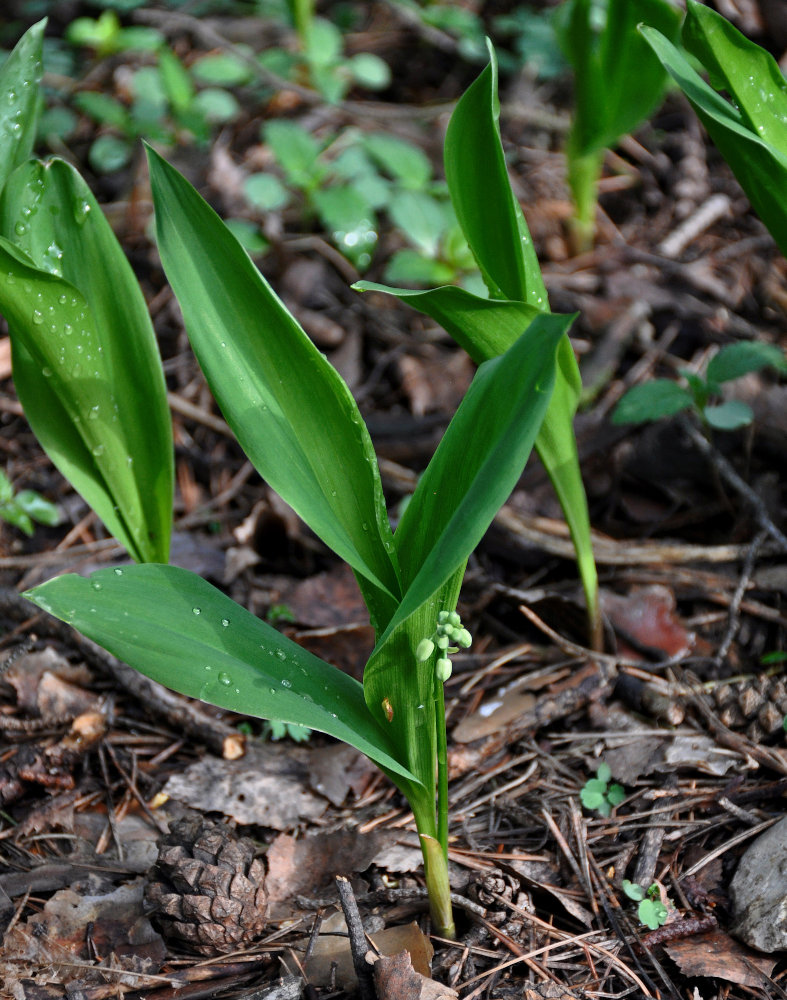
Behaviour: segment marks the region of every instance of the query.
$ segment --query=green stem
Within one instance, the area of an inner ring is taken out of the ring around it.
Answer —
[[[452,940],[457,936],[453,917],[448,876],[447,859],[439,842],[435,837],[420,832],[420,838],[424,863],[425,875],[433,927],[437,935]]]
[[[447,739],[445,717],[444,684],[439,680],[435,678],[435,710],[437,765],[437,838],[444,856],[447,860],[448,840],[448,784],[447,761]]]
[[[576,254],[592,249],[595,236],[595,222],[598,193],[598,182],[601,172],[605,152],[603,148],[587,153],[577,153],[573,151],[569,140],[566,151],[568,181],[574,203],[574,215],[569,224],[569,234],[572,251]]]

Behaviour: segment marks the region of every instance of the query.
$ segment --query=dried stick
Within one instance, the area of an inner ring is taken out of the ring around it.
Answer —
[[[375,1000],[376,994],[373,977],[372,968],[366,961],[366,955],[369,950],[355,897],[348,878],[344,876],[336,876],[335,880],[342,908],[347,926],[353,965],[358,981],[361,1000]]]

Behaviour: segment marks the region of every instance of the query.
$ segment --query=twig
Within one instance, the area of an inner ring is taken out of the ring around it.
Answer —
[[[729,605],[728,626],[714,659],[716,664],[721,665],[729,650],[740,626],[740,610],[744,595],[752,575],[756,558],[767,534],[764,528],[754,538],[744,561],[739,580]]]
[[[690,421],[684,418],[680,422],[691,441],[704,456],[708,458],[720,475],[751,507],[761,528],[775,540],[783,551],[787,553],[787,537],[773,522],[762,499],[738,474],[729,462],[705,437]]]
[[[348,878],[344,876],[337,875],[335,880],[348,931],[351,952],[354,970],[358,981],[361,1000],[375,1000],[376,993],[374,985],[372,967],[366,962],[366,955],[369,950],[356,900]]]

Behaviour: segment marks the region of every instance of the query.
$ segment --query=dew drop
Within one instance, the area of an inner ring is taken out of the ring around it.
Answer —
[[[93,581],[91,585],[93,589],[97,591],[102,589],[102,584],[98,581]]]
[[[27,226],[20,222],[15,224],[14,230],[17,236],[23,236],[27,231]]]
[[[99,405],[95,405],[91,407],[91,408],[88,414],[88,420],[94,420],[98,419],[100,409]]]
[[[233,683],[232,677],[227,673],[223,671],[218,674],[218,680],[222,685],[229,686]]]
[[[222,618],[221,621],[221,625],[226,628],[230,625],[230,620],[226,618]]]
[[[283,661],[287,659],[286,654],[283,650],[279,649],[278,648],[275,652],[276,657]]]
[[[201,614],[201,608],[197,607],[193,607],[192,609],[192,613],[197,616]]]
[[[205,671],[212,671],[212,666],[208,664],[204,666]]]
[[[114,570],[114,574],[117,576],[122,576],[123,574],[123,569],[117,566]]]
[[[104,445],[100,444],[92,448],[92,453],[94,457],[99,457],[103,454],[105,450]]]
[[[42,312],[37,309],[33,311],[32,320],[35,325],[40,325],[44,322],[44,318]]]
[[[63,331],[66,336],[70,336],[73,332],[73,328],[71,324],[64,324]]]
[[[42,369],[42,375],[46,378],[51,377],[53,373],[51,368],[45,365]]]
[[[292,686],[290,680],[285,678],[281,680],[281,686],[288,689]]]

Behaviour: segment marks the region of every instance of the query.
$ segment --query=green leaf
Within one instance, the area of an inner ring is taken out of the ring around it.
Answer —
[[[227,90],[216,87],[210,87],[202,90],[195,96],[191,106],[192,110],[203,116],[208,123],[219,124],[232,121],[239,115],[241,108],[235,96]]]
[[[311,189],[319,183],[324,171],[318,160],[321,147],[306,130],[294,122],[283,120],[274,120],[265,123],[262,130],[262,138],[269,147],[289,182],[299,189]]]
[[[229,52],[206,55],[196,60],[190,67],[190,71],[193,77],[201,83],[225,87],[239,86],[248,82],[251,76],[251,72],[246,62]]]
[[[111,173],[120,169],[127,165],[132,156],[132,149],[128,140],[109,134],[102,134],[91,145],[88,155],[88,159],[92,168],[98,173]]]
[[[438,260],[433,260],[424,256],[414,249],[405,248],[395,252],[385,264],[384,277],[388,281],[409,285],[428,285],[439,284],[450,281],[456,276],[454,270],[450,265]]]
[[[373,445],[357,407],[343,380],[307,337],[226,227],[188,182],[153,151],[149,150],[158,244],[164,268],[181,306],[191,343],[222,412],[257,470],[319,537],[369,583],[381,603],[377,613],[390,617],[393,597],[399,590],[396,568],[392,560],[393,544]]]
[[[611,780],[611,770],[608,764],[604,761],[599,763],[597,770],[597,778],[606,784]]]
[[[336,185],[314,191],[311,197],[315,208],[337,247],[362,270],[371,263],[371,256],[378,239],[375,214],[373,210],[354,185]]]
[[[42,74],[42,57],[43,35],[46,24],[45,18],[33,25],[22,37],[8,57],[0,70],[0,166],[0,190],[14,169],[31,155],[36,135],[39,106],[39,86]]]
[[[705,406],[702,411],[704,419],[712,428],[723,430],[734,430],[749,425],[753,419],[753,412],[747,404],[738,400],[729,400],[720,404],[711,406]]]
[[[105,94],[86,91],[75,95],[73,101],[75,106],[101,124],[111,125],[126,133],[133,134],[133,125],[131,117],[125,107],[119,102]]]
[[[732,380],[767,367],[772,367],[782,374],[787,373],[787,359],[782,349],[777,345],[754,341],[740,341],[724,346],[710,361],[707,368],[707,376],[710,381],[721,383]]]
[[[389,65],[380,57],[372,53],[358,53],[350,58],[346,64],[352,75],[355,82],[361,87],[379,90],[384,89],[390,85],[392,77]]]
[[[639,903],[638,910],[638,916],[641,922],[651,930],[655,930],[665,923],[668,913],[667,909],[660,900],[644,899]]]
[[[49,526],[54,526],[60,523],[60,511],[56,505],[47,500],[34,490],[20,490],[14,498],[15,502],[30,518],[39,523]]]
[[[623,879],[621,885],[623,891],[628,898],[638,902],[645,898],[645,891],[641,886],[626,879]]]
[[[18,247],[0,238],[0,309],[8,320],[12,342],[14,381],[27,417],[46,453],[137,561],[167,560],[172,516],[173,468],[171,425],[156,341],[141,291],[114,234],[88,187],[71,166],[56,158],[45,164],[31,160],[14,171],[0,198],[0,231],[11,237]]]
[[[674,382],[666,379],[656,379],[631,388],[619,401],[612,415],[613,424],[636,424],[672,416],[693,406],[694,402],[691,393]]]
[[[605,795],[606,791],[606,783],[597,779],[589,779],[585,784],[580,791],[580,800],[585,807],[591,810],[601,810],[607,806]]]
[[[432,176],[432,167],[428,157],[421,149],[412,144],[393,135],[375,132],[364,135],[362,139],[363,147],[382,170],[401,183],[403,187],[415,190],[422,190],[429,182]]]
[[[769,52],[750,41],[721,15],[700,3],[689,2],[683,30],[683,43],[686,48],[702,65],[709,74],[711,84],[715,90],[727,92],[746,127],[783,154],[787,155],[787,140],[784,124],[787,119],[787,83],[776,61]],[[651,27],[659,27],[648,22]]]
[[[264,211],[274,211],[287,205],[291,195],[276,175],[264,173],[256,173],[248,176],[243,180],[243,194],[251,204]]]
[[[368,713],[360,683],[297,645],[192,572],[172,566],[149,564],[101,570],[86,578],[71,573],[54,579],[24,594],[35,604],[71,625],[141,673],[181,693],[238,713],[300,725],[324,732],[359,749],[401,783],[416,780],[397,760],[391,741]]]
[[[389,214],[392,221],[406,235],[410,242],[428,257],[434,258],[437,254],[442,236],[451,221],[444,208],[430,195],[422,191],[403,191],[393,198],[389,208]]]
[[[620,784],[614,783],[609,786],[607,792],[607,799],[611,806],[616,806],[623,802],[626,796],[625,789]]]
[[[683,53],[657,31],[644,27],[640,30],[666,69],[687,97],[724,158],[732,169],[755,210],[767,227],[783,254],[787,255],[787,204],[783,195],[787,185],[787,154],[781,141],[777,144],[764,139],[758,129],[770,137],[784,128],[779,110],[782,100],[774,90],[774,103],[763,102],[750,107],[746,115],[728,102],[700,77]],[[695,27],[683,37],[686,43],[702,52],[710,45],[716,46],[721,39],[725,44],[718,49],[718,65],[730,58],[735,68],[734,79],[729,79],[729,86],[735,87],[742,66],[745,73],[754,76],[754,83],[765,90],[769,87],[770,71],[762,79],[762,60],[755,53],[757,48],[732,29],[708,36],[701,47],[696,36],[705,14],[698,14],[698,5],[690,1],[688,18]],[[751,119],[757,122],[757,131],[748,126]],[[743,93],[741,99],[749,101],[749,94]],[[771,114],[771,123],[764,124]]]
[[[490,63],[460,99],[451,117],[446,135],[444,156],[446,177],[456,215],[493,298],[523,301],[542,310],[547,309],[547,296],[534,248],[523,216],[509,183],[498,124],[497,65],[494,50],[490,47]]]

